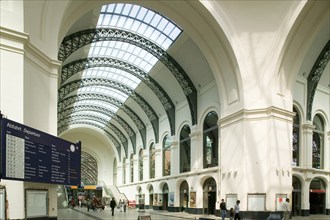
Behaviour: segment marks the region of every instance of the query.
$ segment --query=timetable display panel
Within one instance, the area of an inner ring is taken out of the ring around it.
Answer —
[[[7,179],[36,182],[70,185],[80,185],[81,165],[81,142],[73,143],[32,128],[4,118],[1,118],[1,179]]]

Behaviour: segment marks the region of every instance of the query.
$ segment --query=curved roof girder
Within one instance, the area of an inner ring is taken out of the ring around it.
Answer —
[[[142,97],[134,91],[125,85],[114,81],[105,79],[98,78],[92,79],[94,78],[89,78],[91,79],[86,79],[76,80],[61,86],[59,90],[58,89],[59,102],[61,102],[64,97],[74,91],[79,89],[80,88],[90,86],[102,86],[114,88],[124,93],[125,93],[137,103],[141,107],[148,117],[153,127],[156,141],[158,143],[159,126],[159,122],[157,114],[155,112],[149,104],[145,101],[143,97]]]
[[[155,94],[159,100],[162,104],[167,114],[169,122],[172,136],[175,134],[175,106],[170,98],[164,89],[159,85],[157,81],[156,81],[144,71],[140,69],[135,66],[123,61],[116,59],[104,57],[90,57],[92,58],[81,59],[70,63],[62,67],[61,82],[63,83],[72,76],[79,72],[83,71],[90,68],[99,67],[111,67],[115,68],[120,69],[131,74],[139,79],[149,87]]]
[[[61,134],[63,131],[68,130],[69,126],[72,125],[85,125],[89,126],[94,127],[103,131],[104,132],[105,132],[106,137],[110,139],[115,146],[115,150],[116,149],[119,156],[118,160],[121,161],[121,146],[119,142],[117,140],[112,134],[107,131],[103,129],[103,127],[98,125],[98,124],[90,122],[84,121],[72,121],[67,124],[63,126],[58,128],[58,134]]]
[[[192,124],[194,125],[197,124],[197,91],[195,87],[185,71],[183,69],[169,54],[160,47],[151,41],[141,36],[128,31],[110,28],[98,28],[94,29],[89,29],[77,32],[64,38],[60,46],[58,57],[59,61],[63,61],[70,56],[73,52],[82,47],[91,43],[101,41],[117,41],[126,42],[142,48],[156,57],[165,65],[177,80],[186,96],[190,108]]]
[[[101,113],[105,115],[110,115],[111,117],[111,119],[113,119],[119,123],[124,129],[130,137],[135,135],[135,133],[131,126],[122,118],[119,116],[114,112],[109,109],[99,106],[93,105],[89,105],[83,104],[81,105],[80,105],[68,108],[62,111],[62,114],[58,116],[58,121],[62,120],[61,119],[69,117],[70,115],[76,112],[87,111],[93,111]]]
[[[97,100],[106,102],[112,104],[116,106],[126,113],[132,120],[135,124],[138,129],[139,129],[143,144],[143,146],[145,146],[146,136],[146,127],[143,123],[142,121],[136,113],[122,102],[112,97],[100,94],[90,93],[84,93],[76,95],[70,96],[62,100],[58,103],[58,113],[60,116],[64,110],[69,106],[73,104],[77,101],[90,100]]]
[[[72,115],[68,118],[65,118],[61,120],[58,122],[60,128],[61,127],[62,127],[70,122],[75,121],[82,121],[87,120],[97,122],[103,125],[102,129],[105,130],[104,127],[108,128],[110,130],[115,133],[118,138],[119,138],[121,142],[124,147],[125,153],[125,155],[127,155],[128,149],[128,141],[125,136],[116,126],[112,124],[100,117],[92,115]]]
[[[306,119],[311,121],[312,119],[312,111],[314,96],[320,79],[330,59],[330,40],[329,40],[323,49],[315,62],[307,79],[307,104]]]
[[[60,121],[65,118],[69,118],[72,113],[78,112],[89,111],[98,112],[105,115],[110,115],[111,117],[110,123],[112,119],[118,122],[127,133],[131,140],[133,148],[134,153],[135,153],[136,147],[136,135],[134,131],[128,123],[114,112],[106,108],[100,107],[101,106],[89,105],[79,105],[77,106],[68,108],[64,110],[62,114],[58,117],[58,121]]]

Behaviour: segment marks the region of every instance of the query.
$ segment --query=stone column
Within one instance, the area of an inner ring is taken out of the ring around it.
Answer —
[[[179,145],[178,141],[177,141],[175,136],[172,136],[171,139],[171,148],[170,146],[171,152],[171,175],[179,174],[180,164]]]
[[[228,194],[235,195],[241,202],[241,211],[248,211],[249,199],[253,199],[256,194],[265,196],[264,204],[258,207],[262,209],[266,207],[267,211],[276,211],[275,202],[276,194],[285,194],[291,197],[292,189],[292,170],[291,166],[292,156],[291,150],[292,146],[292,112],[273,107],[263,109],[243,110],[221,119],[221,142],[220,146],[221,156],[220,160],[221,172],[221,180],[220,187],[221,193],[220,198],[226,198]]]
[[[199,131],[197,126],[195,125],[196,126],[192,126],[191,133],[190,132],[191,144],[191,150],[190,148],[191,155],[191,159],[190,163],[191,171],[195,170],[199,170],[203,169],[203,148],[201,138],[201,132]]]
[[[163,164],[162,151],[161,146],[158,142],[158,144],[155,144],[155,178],[162,177],[163,171]]]

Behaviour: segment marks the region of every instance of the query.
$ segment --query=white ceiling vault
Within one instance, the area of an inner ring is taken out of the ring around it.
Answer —
[[[255,79],[250,79],[250,69],[252,65],[249,58],[260,48],[264,51],[269,47],[273,54],[278,54],[278,73],[286,75],[278,79],[285,79],[274,85],[287,85],[289,89],[283,89],[285,96],[291,97],[297,77],[308,82],[312,82],[311,78],[318,78],[317,82],[308,84],[309,90],[307,99],[313,96],[313,90],[319,85],[326,90],[330,89],[329,78],[329,34],[329,21],[320,21],[315,18],[306,20],[303,13],[296,17],[291,14],[290,7],[297,8],[300,3],[292,1],[281,2],[281,8],[273,12],[276,18],[282,13],[293,20],[284,27],[281,19],[269,19],[265,16],[265,27],[253,26],[247,31],[238,18],[243,10],[251,18],[259,18],[259,14],[255,16],[255,10],[263,14],[272,8],[278,1],[246,3],[234,4],[228,1],[143,1],[136,2],[146,7],[122,3],[99,6],[103,1],[71,1],[60,25],[59,38],[61,40],[58,58],[62,63],[59,91],[58,118],[58,135],[73,128],[93,127],[107,136],[121,155],[121,148],[127,156],[128,142],[136,152],[136,135],[140,136],[146,148],[146,129],[153,131],[153,139],[158,143],[158,120],[167,121],[171,134],[175,133],[175,109],[186,103],[190,109],[191,125],[197,124],[197,94],[210,84],[215,83],[219,93],[219,102],[222,118],[235,113],[238,109],[255,107],[253,103],[248,107],[245,100],[258,95],[266,100],[269,94],[261,94],[257,87],[248,87],[250,81],[255,84]],[[282,28],[287,26],[287,38],[283,45],[274,44],[275,40],[268,40],[259,46],[259,42],[250,42],[247,46],[252,48],[251,52],[240,47],[245,37],[267,30],[272,26],[272,36],[285,35]],[[309,17],[318,14],[322,5],[309,1],[305,6]],[[174,21],[164,17],[161,13],[173,18]],[[247,11],[240,4],[246,5]],[[265,62],[270,57],[265,55]],[[314,22],[320,24],[315,27]]]
[[[112,142],[120,155],[122,145],[127,157],[128,142],[131,142],[135,154],[137,135],[141,136],[144,148],[146,146],[146,128],[151,125],[153,130],[155,140],[158,144],[159,118],[166,115],[172,136],[175,132],[175,107],[177,103],[187,102],[190,108],[192,125],[197,123],[197,88],[212,82],[212,75],[210,69],[198,48],[193,41],[185,36],[184,31],[172,21],[156,12],[138,5],[118,3],[101,6],[103,8],[93,10],[82,17],[74,24],[62,42],[59,50],[58,59],[63,62],[61,72],[60,84],[58,92],[58,133],[77,127],[85,126],[103,130],[106,135]],[[203,70],[203,75],[195,84],[185,71],[187,65],[190,72]],[[174,47],[177,53],[189,54],[184,60],[180,59],[180,64],[168,51]],[[98,20],[94,18],[97,10],[99,14]],[[176,41],[180,42],[179,47],[175,48]],[[194,64],[188,60],[200,60]],[[90,20],[96,23],[91,25]]]

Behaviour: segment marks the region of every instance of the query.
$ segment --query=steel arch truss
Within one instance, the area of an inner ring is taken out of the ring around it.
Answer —
[[[58,128],[58,134],[60,134],[65,131],[68,130],[70,125],[73,126],[80,126],[85,125],[99,129],[103,131],[108,139],[111,140],[115,147],[119,156],[120,156],[118,159],[121,160],[121,147],[120,142],[110,133],[101,126],[95,123],[87,121],[71,121],[67,124],[63,126]]]
[[[125,93],[131,98],[139,105],[147,115],[152,125],[154,130],[155,138],[158,142],[159,126],[159,122],[158,117],[154,110],[152,108],[141,96],[125,85],[122,84],[117,82],[105,79],[97,78],[91,78],[89,79],[85,79],[73,81],[62,86],[60,88],[58,92],[59,97],[58,100],[60,101],[67,95],[74,91],[78,90],[79,88],[91,86],[100,86],[111,87],[116,89],[124,93]]]
[[[131,140],[134,152],[135,154],[136,144],[136,135],[132,128],[131,129],[130,125],[125,122],[120,116],[116,115],[116,113],[106,108],[100,107],[102,106],[88,105],[79,105],[77,106],[68,108],[63,111],[61,115],[59,115],[58,120],[59,121],[66,118],[70,118],[70,115],[74,114],[76,112],[80,112],[89,111],[98,112],[105,115],[110,115],[113,120],[117,121],[127,133]]]
[[[312,120],[312,109],[315,92],[317,88],[320,79],[330,59],[330,40],[329,40],[323,49],[313,66],[309,75],[308,74],[307,95],[308,99],[307,100],[307,120]]]
[[[173,136],[175,132],[175,107],[172,101],[168,95],[160,85],[151,77],[147,73],[140,69],[135,66],[121,60],[104,57],[92,57],[94,58],[81,59],[70,63],[62,67],[61,82],[63,83],[72,76],[80,72],[90,68],[99,67],[110,67],[120,69],[131,74],[139,79],[149,87],[155,94],[158,98],[162,104],[167,114],[169,121],[171,132]]]
[[[142,140],[143,146],[145,146],[146,136],[146,127],[143,123],[142,121],[136,113],[122,102],[112,97],[101,94],[89,93],[84,93],[76,95],[70,96],[62,100],[58,103],[58,117],[60,118],[67,117],[61,115],[64,114],[66,108],[76,102],[87,100],[97,100],[105,102],[116,106],[119,108],[128,115],[135,124],[138,129],[139,129]]]
[[[105,130],[104,128],[107,128],[113,132],[118,137],[120,141],[123,145],[125,150],[125,155],[127,155],[128,149],[128,141],[123,133],[115,126],[103,118],[94,115],[86,114],[87,115],[82,114],[80,115],[71,115],[70,117],[66,118],[64,118],[57,123],[62,127],[72,122],[78,121],[91,121],[96,122],[103,125],[102,129]]]
[[[159,59],[169,70],[177,80],[186,96],[190,108],[192,123],[193,125],[197,123],[197,90],[188,76],[181,66],[164,50],[160,47],[149,40],[139,35],[134,34],[128,31],[110,28],[97,28],[95,29],[90,29],[81,31],[68,36],[64,38],[60,47],[58,58],[61,61],[63,61],[70,56],[73,52],[82,47],[91,43],[101,41],[118,41],[130,43],[147,51]]]

